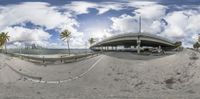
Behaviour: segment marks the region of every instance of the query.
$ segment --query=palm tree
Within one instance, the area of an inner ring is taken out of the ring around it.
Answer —
[[[1,33],[0,36],[0,49],[3,45],[3,41]],[[1,51],[2,51],[2,50],[1,49]]]
[[[4,33],[6,32],[2,32],[0,35],[0,46],[3,46],[4,44],[6,53],[7,55],[7,48],[6,44],[9,40],[10,36],[8,36],[8,32]]]
[[[198,50],[198,49],[200,46],[200,44],[197,42],[193,44],[193,48],[197,50]]]
[[[199,33],[198,40],[197,42],[193,44],[193,48],[197,50],[199,49],[200,45],[200,35]]]
[[[94,42],[95,44],[95,42],[94,38],[91,38],[88,40],[90,44],[90,47]]]
[[[2,34],[0,34],[0,47],[2,47],[3,43]]]
[[[175,41],[175,46],[178,47],[179,47],[183,44],[182,43],[181,41],[177,41],[176,43]]]
[[[70,31],[66,29],[66,31],[65,29],[62,33],[61,31],[60,37],[63,41],[67,40],[68,52],[69,56],[70,54],[69,40],[71,35],[71,32]]]

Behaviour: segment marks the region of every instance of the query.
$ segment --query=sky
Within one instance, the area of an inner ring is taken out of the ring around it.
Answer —
[[[81,1],[75,0],[0,0],[0,32],[8,32],[10,39],[8,43],[8,47],[16,47],[34,44],[48,48],[66,48],[67,46],[66,42],[61,40],[59,36],[63,30],[68,29],[72,34],[70,40],[70,48],[89,48],[88,39],[94,37],[97,42],[109,37],[120,34],[127,33],[138,33],[138,20],[140,15],[142,18],[142,32],[149,33],[168,38],[168,39],[176,41],[182,41],[184,47],[191,47],[193,43],[197,41],[198,36],[200,33],[200,0],[79,0]]]

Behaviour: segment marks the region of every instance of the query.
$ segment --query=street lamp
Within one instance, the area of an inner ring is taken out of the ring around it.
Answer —
[[[139,27],[139,31],[137,39],[137,53],[140,54],[140,48],[141,42],[140,38],[141,30],[141,15],[139,15],[139,25],[138,23]]]

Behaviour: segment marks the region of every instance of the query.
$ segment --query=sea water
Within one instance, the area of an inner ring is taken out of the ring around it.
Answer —
[[[8,49],[7,52],[9,53],[13,53],[28,54],[40,55],[44,55],[59,54],[68,54],[68,49]],[[87,49],[70,49],[70,53],[75,54],[79,54],[91,52],[91,50]]]

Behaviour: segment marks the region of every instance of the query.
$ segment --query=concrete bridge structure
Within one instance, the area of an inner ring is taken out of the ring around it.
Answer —
[[[122,34],[111,37],[103,40],[94,44],[90,47],[91,50],[98,51],[116,50],[120,46],[124,46],[124,48],[131,48],[131,46],[134,46],[135,49],[137,49],[137,53],[140,53],[141,47],[154,47],[161,48],[163,50],[168,50],[176,48],[175,43],[175,42],[163,37],[158,36],[153,34],[145,33],[125,33],[127,34]]]

